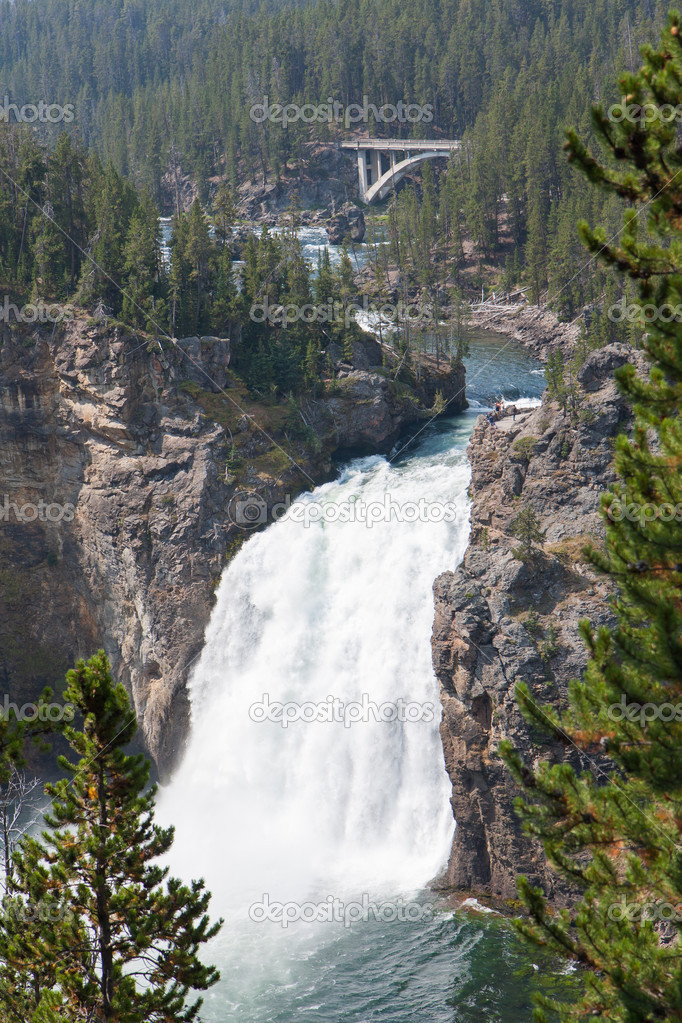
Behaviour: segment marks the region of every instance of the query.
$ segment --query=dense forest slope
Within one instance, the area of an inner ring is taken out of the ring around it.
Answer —
[[[582,262],[573,227],[582,215],[607,227],[618,222],[619,210],[573,175],[560,154],[563,127],[574,125],[589,140],[591,103],[611,94],[615,73],[638,65],[638,45],[655,37],[668,4],[649,0],[432,0],[427,4],[389,0],[324,0],[296,5],[269,2],[229,6],[220,0],[149,2],[137,0],[4,1],[0,6],[0,91],[19,106],[42,99],[73,108],[71,122],[33,125],[53,145],[64,126],[137,187],[147,187],[157,205],[171,213],[180,183],[190,177],[203,204],[209,201],[222,174],[235,188],[250,178],[278,177],[308,158],[308,142],[346,137],[350,127],[371,134],[455,137],[466,141],[452,178],[457,194],[451,203],[482,259],[499,254],[501,232],[510,232],[510,284],[526,266],[528,281],[540,292],[547,284],[568,316],[603,290],[602,274],[574,277]],[[332,118],[312,113],[287,125],[252,117],[250,111],[267,97],[270,103],[340,104],[341,114]],[[350,104],[397,104],[400,100],[423,107],[423,119],[346,119]]]

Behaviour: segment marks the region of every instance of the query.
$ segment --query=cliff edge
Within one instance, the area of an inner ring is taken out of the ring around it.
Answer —
[[[522,872],[559,902],[564,892],[557,876],[546,867],[540,846],[523,834],[512,804],[519,791],[496,753],[499,742],[507,737],[528,761],[578,755],[528,728],[515,703],[513,686],[523,679],[539,703],[563,704],[569,680],[581,674],[587,655],[578,631],[578,621],[587,617],[595,627],[610,622],[609,584],[584,561],[583,545],[603,543],[604,527],[598,512],[600,497],[613,478],[611,466],[613,439],[627,427],[631,417],[611,375],[625,360],[638,361],[637,352],[616,343],[592,353],[580,369],[581,408],[573,420],[546,396],[541,407],[491,424],[482,416],[477,420],[468,451],[472,470],[471,538],[463,561],[456,571],[443,573],[434,583],[435,617],[432,640],[433,658],[443,710],[441,729],[446,768],[452,783],[452,806],[456,827],[446,881],[454,889],[506,899],[517,898],[515,876]],[[529,508],[534,510],[545,538],[526,555],[511,528],[518,513]]]

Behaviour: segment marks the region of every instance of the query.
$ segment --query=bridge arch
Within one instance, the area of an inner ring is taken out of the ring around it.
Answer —
[[[427,160],[438,158],[449,158],[449,152],[424,152],[412,155],[390,167],[365,193],[364,199],[369,205],[376,197],[380,200],[385,198],[393,187],[402,179],[409,169]]]
[[[460,140],[450,140],[380,139],[363,137],[340,142],[341,148],[355,151],[357,159],[360,197],[368,204],[378,198],[383,200],[393,186],[400,181],[407,171],[425,161],[441,157],[447,157],[461,146]]]

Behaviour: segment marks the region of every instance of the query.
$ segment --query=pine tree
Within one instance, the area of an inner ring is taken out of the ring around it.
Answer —
[[[545,367],[545,375],[550,397],[562,403],[565,389],[564,382],[564,361],[562,349],[558,348],[549,353]]]
[[[640,378],[631,364],[616,372],[617,384],[635,408],[633,437],[618,437],[614,464],[619,481],[601,500],[606,527],[606,549],[589,551],[595,567],[610,576],[619,591],[612,602],[617,624],[594,632],[586,621],[580,626],[591,657],[582,680],[571,683],[567,712],[537,705],[525,684],[517,688],[518,701],[527,719],[580,750],[593,769],[578,773],[569,763],[543,764],[531,771],[507,742],[501,752],[525,794],[518,805],[527,831],[541,839],[549,862],[575,885],[580,897],[573,909],[552,913],[540,891],[521,878],[518,886],[532,921],[518,924],[523,934],[587,968],[582,980],[579,1004],[562,1008],[543,998],[537,1019],[546,1019],[545,1010],[554,1008],[564,1020],[597,1019],[614,1023],[639,1023],[682,1018],[682,967],[679,955],[682,891],[682,531],[679,510],[682,506],[682,325],[659,319],[650,324],[642,346],[651,365],[648,379]],[[613,120],[599,107],[593,113],[594,130],[614,163],[593,157],[572,131],[568,137],[568,154],[593,182],[631,202],[621,239],[607,243],[604,233],[581,225],[581,234],[595,255],[636,282],[639,302],[677,305],[682,301],[682,153],[677,147],[677,125],[669,121]],[[645,64],[637,75],[626,75],[619,81],[628,105],[677,106],[682,98],[682,53],[680,15],[672,11],[660,50],[643,49]],[[648,237],[640,241],[637,233],[639,214],[645,214]]]
[[[437,235],[436,202],[436,196],[432,165],[427,161],[424,165],[422,173],[422,199],[420,213],[420,244],[425,267],[431,264],[431,247]]]
[[[345,242],[342,248],[339,276],[339,292],[345,310],[350,305],[354,290],[353,269]]]
[[[547,283],[547,233],[543,205],[543,198],[537,189],[530,198],[530,207],[528,219],[528,236],[525,254],[532,301],[539,306],[541,297]]]
[[[189,277],[194,295],[194,304],[192,328],[196,333],[208,325],[211,284],[211,263],[212,245],[205,216],[197,197],[192,206],[188,220],[185,255],[190,267]]]
[[[166,309],[163,293],[165,289],[165,276],[162,272],[160,240],[159,214],[149,194],[145,193],[131,218],[126,240],[124,252],[125,291],[122,309],[123,315],[129,323],[140,326],[153,333],[165,327]]]
[[[229,182],[222,182],[214,202],[215,233],[218,244],[222,247],[226,245],[230,238],[232,229],[237,217],[237,213]]]
[[[318,270],[317,277],[314,283],[315,297],[317,304],[321,305],[332,301],[335,292],[334,277],[331,266],[329,250],[326,246],[318,257]]]
[[[64,297],[64,247],[62,235],[50,217],[44,216],[34,220],[32,235],[32,248],[34,259],[34,298]]]
[[[137,198],[131,186],[125,182],[112,166],[108,166],[103,172],[98,163],[94,158],[91,162],[92,185],[90,194],[91,216],[95,232],[91,247],[92,260],[84,262],[81,282],[80,299],[87,304],[99,299],[117,312],[121,309],[125,259],[124,250],[130,219],[137,205]]]
[[[239,292],[234,279],[234,266],[229,247],[225,244],[219,251],[216,262],[216,277],[215,296],[212,306],[212,316],[213,328],[219,336],[227,336],[232,322],[238,318],[240,310],[240,299]]]
[[[308,342],[305,358],[304,367],[304,381],[307,388],[314,389],[319,379],[320,348],[318,342],[311,338]]]
[[[191,314],[192,316],[190,285],[191,266],[187,254],[188,230],[188,219],[182,212],[173,218],[170,247],[171,251],[169,281],[169,318],[173,337],[183,337],[191,328]]]
[[[530,506],[522,510],[513,520],[510,527],[512,534],[520,540],[521,546],[519,553],[522,557],[530,557],[536,545],[540,545],[544,540],[544,534],[540,528],[540,521],[536,513]]]
[[[83,1020],[115,1021],[119,1023],[165,1023],[196,1020],[201,1000],[185,1004],[191,990],[204,990],[217,981],[218,971],[201,963],[197,954],[201,946],[218,932],[222,921],[211,925],[206,914],[210,897],[200,880],[185,886],[156,861],[172,846],[173,830],[154,825],[155,787],[149,788],[149,763],[144,755],[124,752],[136,730],[135,716],[123,686],[114,684],[106,657],[102,652],[68,672],[66,695],[83,718],[82,731],[68,725],[64,734],[79,759],[74,763],[61,756],[60,765],[69,777],[45,787],[53,802],[42,839],[26,838],[17,854],[14,893],[4,902],[5,927],[0,930],[0,1013],[3,1019],[40,1023]]]
[[[66,260],[65,276],[68,282],[68,291],[72,292],[79,275],[83,257],[82,251],[88,243],[88,223],[85,205],[86,186],[84,180],[86,172],[87,161],[85,151],[76,147],[67,133],[63,131],[48,162],[49,182],[49,195],[56,222],[62,230],[62,243],[65,248]]]

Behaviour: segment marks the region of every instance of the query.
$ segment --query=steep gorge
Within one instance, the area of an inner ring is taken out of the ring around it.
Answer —
[[[284,406],[253,402],[229,366],[240,339],[192,338],[161,346],[112,323],[102,324],[80,317],[49,330],[5,324],[0,341],[0,668],[9,699],[23,703],[34,699],[45,685],[57,686],[74,660],[103,647],[134,701],[144,744],[162,776],[168,776],[182,748],[189,725],[188,673],[200,650],[223,567],[248,533],[233,522],[235,497],[244,491],[262,503],[266,521],[273,505],[334,475],[333,455],[339,450],[369,453],[389,451],[409,424],[423,421],[438,389],[458,408],[464,407],[464,367],[424,373],[416,388],[397,388],[381,365],[381,351],[371,339],[356,346],[355,368],[339,368],[332,386],[305,406],[306,422],[319,441],[313,446],[287,436]]]

